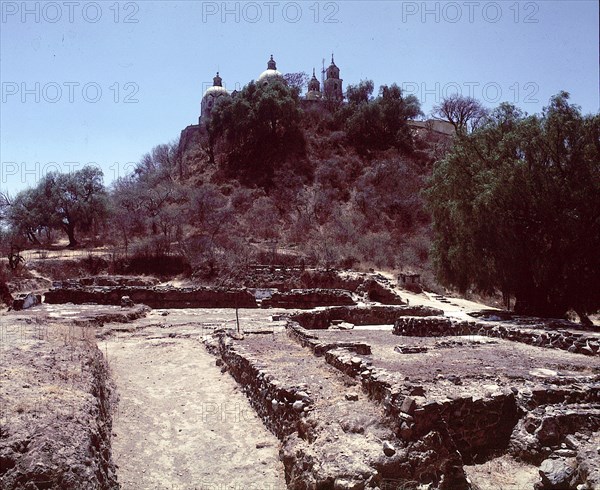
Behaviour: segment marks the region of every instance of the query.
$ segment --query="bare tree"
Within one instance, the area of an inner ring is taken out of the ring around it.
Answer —
[[[298,72],[294,73],[287,73],[283,75],[284,80],[287,82],[288,86],[292,87],[297,89],[300,94],[303,90],[305,86],[306,87],[309,81],[309,77],[307,73],[303,72]]]
[[[452,124],[457,132],[468,133],[478,128],[485,120],[488,114],[488,110],[476,99],[458,94],[453,94],[443,99],[441,103],[433,107],[432,115],[437,118],[446,120]]]
[[[12,200],[8,192],[0,191],[0,223],[4,220],[6,219],[6,214],[10,205],[11,205]]]

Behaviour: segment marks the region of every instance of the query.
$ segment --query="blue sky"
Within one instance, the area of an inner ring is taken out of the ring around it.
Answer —
[[[228,89],[239,88],[262,73],[272,53],[281,72],[319,71],[324,57],[327,65],[333,51],[345,85],[369,78],[378,86],[395,82],[420,98],[425,113],[446,94],[459,91],[494,107],[501,101],[511,101],[530,113],[539,112],[553,94],[564,88],[586,113],[599,111],[599,62],[598,3],[594,1],[510,1],[424,2],[420,1],[260,2],[141,1],[137,2],[41,2],[1,1],[0,76],[3,88],[0,103],[0,189],[12,193],[35,184],[45,171],[76,169],[93,162],[104,170],[106,184],[131,170],[133,164],[155,145],[175,140],[184,127],[197,122],[202,94],[218,69]]]

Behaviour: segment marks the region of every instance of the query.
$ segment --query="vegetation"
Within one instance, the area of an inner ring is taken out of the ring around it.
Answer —
[[[67,234],[70,247],[77,246],[76,231],[87,231],[97,228],[98,224],[105,219],[106,201],[106,194],[102,180],[102,173],[98,168],[86,167],[81,170],[68,174],[50,173],[45,176],[36,187],[19,193],[12,202],[7,202],[6,220],[13,231],[24,236],[32,243],[39,244],[38,236],[41,231],[48,233],[53,229],[60,228]]]
[[[600,152],[600,115],[583,116],[579,108],[569,103],[569,95],[563,92],[553,98],[541,116],[527,116],[514,106],[503,104],[492,113],[481,127],[470,134],[460,132],[451,151],[436,166],[428,192],[435,233],[434,248],[435,266],[441,280],[464,291],[473,286],[487,293],[499,289],[507,300],[511,295],[516,297],[515,310],[520,313],[562,317],[569,308],[573,308],[583,320],[600,306]]]
[[[302,159],[305,153],[304,136],[300,129],[301,112],[298,103],[298,91],[279,81],[275,81],[262,88],[252,82],[242,89],[235,98],[226,98],[214,108],[211,120],[211,131],[223,136],[225,155],[223,169],[228,177],[237,177],[242,183],[258,185],[265,188],[272,188],[276,171],[292,159],[297,160]]]
[[[458,94],[452,94],[442,100],[440,104],[433,107],[433,116],[451,123],[454,127],[456,132],[470,132],[476,129],[485,122],[488,115],[488,110],[482,106],[480,102],[471,97]]]
[[[401,151],[410,152],[413,148],[412,135],[407,125],[407,121],[421,115],[420,103],[414,95],[403,96],[401,89],[395,84],[381,87],[378,97],[374,101],[371,97],[374,87],[372,81],[361,81],[358,86],[349,86],[347,91],[349,104],[339,112],[346,121],[345,128],[349,139],[358,152],[362,155],[368,155],[374,151],[380,151],[395,148]]]
[[[191,271],[198,280],[238,283],[249,264],[266,261],[336,267],[372,267],[421,271],[429,288],[436,287],[433,271],[442,284],[465,292],[502,293],[508,305],[515,296],[517,312],[561,316],[571,307],[583,317],[599,308],[600,224],[599,116],[583,116],[563,92],[555,97],[541,115],[528,116],[507,103],[490,112],[474,99],[453,95],[434,108],[434,115],[454,123],[456,135],[452,138],[433,131],[411,129],[410,120],[422,115],[418,99],[405,95],[397,85],[382,86],[374,97],[374,82],[367,80],[347,87],[347,104],[302,104],[298,94],[307,77],[303,74],[288,74],[289,83],[277,81],[263,87],[251,82],[232,98],[222,98],[213,109],[213,117],[196,144],[164,143],[142,157],[133,173],[103,188],[101,171],[89,168],[67,175],[49,174],[34,188],[0,200],[0,217],[8,227],[1,228],[4,256],[27,245],[52,244],[59,229],[68,237],[71,248],[77,245],[80,235],[112,246],[117,271],[139,270],[158,263],[170,271]]]

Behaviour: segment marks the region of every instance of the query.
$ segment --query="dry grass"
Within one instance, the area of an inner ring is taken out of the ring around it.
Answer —
[[[539,477],[538,468],[528,464],[514,460],[510,455],[504,455],[481,464],[469,466],[465,466],[465,470],[469,479],[471,480],[473,490],[531,490],[538,481]]]

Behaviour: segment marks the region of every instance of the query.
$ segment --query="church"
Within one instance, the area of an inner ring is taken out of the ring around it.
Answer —
[[[180,148],[183,152],[197,142],[206,129],[206,124],[210,120],[211,112],[218,100],[224,97],[235,97],[238,91],[229,92],[223,85],[223,80],[218,71],[213,79],[213,85],[205,90],[201,101],[200,114],[197,124],[187,126],[181,133],[180,140]],[[340,69],[335,63],[332,53],[331,63],[323,73],[323,79],[322,83],[317,79],[314,68],[312,77],[308,83],[307,93],[302,97],[301,102],[306,105],[322,103],[326,101],[332,101],[340,103],[344,100],[343,81],[340,77]],[[263,87],[276,80],[286,83],[283,74],[278,69],[272,54],[267,63],[267,69],[262,72],[256,80],[256,84]]]
[[[344,99],[342,82],[344,81],[340,78],[340,69],[335,63],[333,55],[332,54],[331,65],[324,71],[323,88],[321,92],[321,82],[317,79],[314,68],[312,77],[308,84],[308,90],[304,97],[305,101],[322,101],[326,100],[340,102]],[[220,98],[234,96],[236,92],[230,93],[223,87],[223,81],[218,72],[213,79],[213,85],[206,90],[202,98],[199,125],[203,127],[210,118],[210,114],[212,109]],[[279,80],[285,83],[282,73],[277,70],[276,62],[272,54],[267,63],[267,69],[258,76],[256,83],[259,86],[266,86],[272,81]]]
[[[314,67],[312,77],[308,83],[307,91],[301,99],[301,103],[304,107],[327,102],[333,102],[340,103],[344,101],[343,81],[340,77],[340,69],[335,63],[333,53],[331,63],[322,73],[322,82],[317,78]],[[212,110],[219,99],[225,97],[235,97],[238,91],[229,92],[223,85],[223,80],[218,71],[213,79],[213,85],[204,92],[201,102],[200,115],[198,124],[188,126],[181,132],[180,147],[183,152],[192,144],[198,142],[201,136],[206,130],[206,125],[210,119]],[[426,121],[408,121],[409,126],[417,133],[424,131],[431,131],[448,135],[454,134],[454,127],[447,121],[433,119]],[[276,80],[286,83],[283,75],[278,69],[272,54],[267,63],[267,69],[262,72],[256,80],[257,86],[264,87]]]

